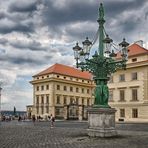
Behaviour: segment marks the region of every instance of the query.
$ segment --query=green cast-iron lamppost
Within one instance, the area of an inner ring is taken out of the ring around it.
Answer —
[[[78,43],[77,42],[75,47],[73,47],[74,52],[74,56],[76,60],[76,62],[77,68],[81,68],[82,71],[86,70],[92,73],[94,77],[93,78],[96,84],[95,93],[95,97],[94,106],[92,107],[106,108],[110,108],[109,104],[108,106],[109,90],[107,84],[107,82],[111,76],[112,73],[116,72],[117,69],[125,69],[127,60],[128,54],[127,46],[129,45],[123,38],[123,41],[118,45],[123,48],[120,50],[122,58],[121,60],[117,60],[115,59],[116,55],[115,51],[111,49],[111,45],[113,45],[113,40],[109,38],[105,31],[104,25],[105,21],[104,16],[104,10],[103,5],[101,2],[99,9],[99,17],[97,21],[99,23],[98,34],[97,32],[97,37],[99,37],[99,44],[98,51],[95,51],[95,54],[90,57],[90,50],[94,43],[90,42],[87,36],[86,41],[82,42],[83,46],[83,48],[79,47]]]

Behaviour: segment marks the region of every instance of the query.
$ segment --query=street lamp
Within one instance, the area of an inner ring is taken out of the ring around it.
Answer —
[[[109,91],[107,84],[112,73],[116,72],[117,69],[125,69],[128,56],[128,52],[127,47],[130,44],[125,41],[125,37],[123,40],[119,45],[122,48],[120,52],[122,57],[121,60],[116,60],[117,53],[116,52],[114,48],[113,50],[113,41],[106,32],[104,26],[105,21],[104,16],[104,10],[103,5],[101,2],[99,9],[99,17],[97,21],[99,23],[98,34],[97,32],[97,37],[99,37],[99,46],[97,51],[95,51],[95,54],[90,57],[90,53],[91,49],[94,44],[90,41],[89,40],[87,36],[86,40],[81,44],[83,44],[83,48],[81,48],[77,42],[75,47],[73,47],[74,55],[74,56],[76,60],[76,64],[77,68],[81,68],[82,71],[88,71],[92,73],[94,77],[93,78],[95,82],[96,86],[95,91],[95,96],[94,107],[109,108],[111,107],[108,105]]]

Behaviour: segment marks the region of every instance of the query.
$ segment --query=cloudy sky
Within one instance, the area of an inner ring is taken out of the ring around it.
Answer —
[[[14,105],[17,110],[25,110],[27,105],[32,104],[32,87],[29,81],[31,81],[33,75],[56,63],[60,63],[68,65],[73,65],[74,63],[72,47],[75,45],[76,41],[82,42],[87,35],[92,40],[98,30],[98,23],[96,22],[98,15],[98,9],[99,3],[103,2],[105,8],[106,30],[115,43],[121,42],[124,36],[128,42],[132,43],[138,40],[143,40],[146,48],[148,47],[148,0],[0,0],[0,83],[2,88],[2,110],[13,110]]]

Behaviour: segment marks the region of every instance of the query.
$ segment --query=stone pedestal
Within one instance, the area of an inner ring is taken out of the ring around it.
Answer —
[[[88,133],[89,136],[92,137],[112,137],[117,135],[117,132],[115,128],[115,114],[116,110],[113,108],[91,108],[89,109],[88,110],[88,120],[89,128],[87,129]]]

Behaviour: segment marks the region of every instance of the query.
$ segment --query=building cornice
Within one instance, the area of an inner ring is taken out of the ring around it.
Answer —
[[[79,82],[75,81],[62,79],[58,78],[45,78],[47,79],[33,80],[29,82],[33,85],[42,83],[51,82],[59,82],[65,84],[63,83],[69,84],[82,86],[93,87],[96,85],[92,83],[94,82],[90,80],[90,83]]]

